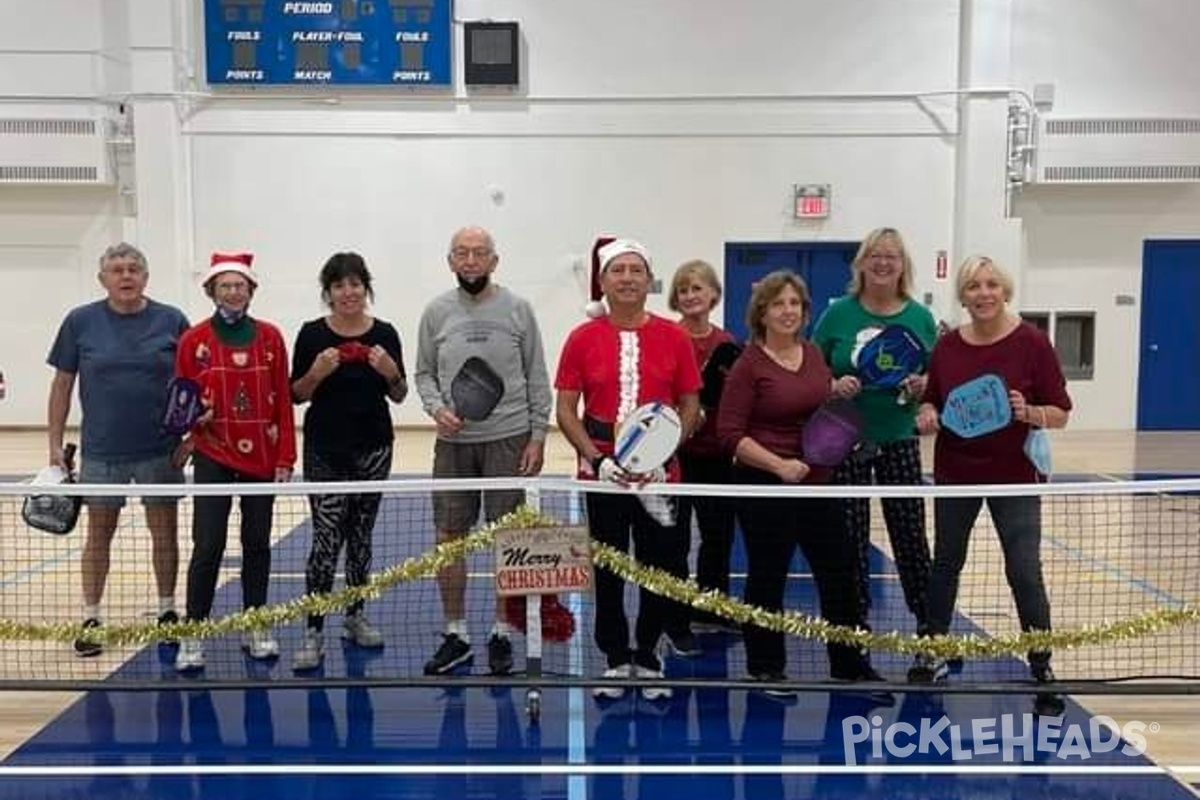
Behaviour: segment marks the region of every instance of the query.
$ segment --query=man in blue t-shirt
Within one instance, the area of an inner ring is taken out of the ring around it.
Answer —
[[[146,257],[134,246],[122,243],[109,247],[100,258],[98,278],[108,297],[73,309],[63,321],[46,362],[55,369],[48,405],[49,463],[63,467],[63,439],[75,382],[78,375],[81,412],[81,484],[166,484],[183,482],[182,468],[175,458],[179,440],[162,431],[168,381],[173,377],[177,342],[190,324],[180,310],[144,296],[149,277]],[[99,608],[109,571],[111,545],[125,497],[88,497],[88,527],[81,565],[85,628],[100,626]],[[152,541],[152,560],[159,601],[157,612],[160,625],[175,622],[174,597],[178,567],[177,497],[155,496],[142,498]],[[74,643],[77,655],[98,656],[102,645],[83,636]]]

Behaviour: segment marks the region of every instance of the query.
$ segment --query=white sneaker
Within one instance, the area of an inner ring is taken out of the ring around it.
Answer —
[[[243,636],[242,647],[251,658],[258,660],[264,660],[274,658],[279,655],[279,647],[270,630],[255,630]]]
[[[383,647],[385,642],[380,631],[369,622],[362,612],[348,615],[344,618],[342,638],[360,647],[373,649]]]
[[[618,699],[624,696],[628,687],[624,685],[614,685],[612,686],[597,686],[593,688],[593,697],[600,699]],[[634,666],[630,664],[625,664],[607,669],[602,673],[601,678],[609,680],[626,680],[634,676]]]
[[[302,636],[300,648],[294,654],[292,667],[295,672],[313,670],[320,666],[323,660],[323,632],[307,627]]]
[[[193,638],[182,638],[180,642],[179,650],[174,663],[175,669],[180,672],[189,672],[204,669],[205,665],[205,660],[203,644],[201,640]]]
[[[648,686],[641,689],[642,697],[649,701],[665,700],[671,698],[673,694],[672,688],[668,687],[654,687]],[[655,670],[637,665],[635,668],[635,676],[638,678],[652,680],[661,680],[665,678],[664,673],[660,670]]]

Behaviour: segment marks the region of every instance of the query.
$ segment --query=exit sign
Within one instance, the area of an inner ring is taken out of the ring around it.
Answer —
[[[806,184],[794,186],[794,215],[796,219],[822,219],[829,216],[831,203],[831,186],[827,184]]]

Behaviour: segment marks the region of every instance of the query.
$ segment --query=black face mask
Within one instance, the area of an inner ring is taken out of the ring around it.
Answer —
[[[486,289],[490,281],[490,275],[486,274],[473,279],[464,278],[461,274],[456,276],[460,287],[465,291],[473,296],[479,294]]]

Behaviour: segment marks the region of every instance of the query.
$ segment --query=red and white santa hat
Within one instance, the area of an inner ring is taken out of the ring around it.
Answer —
[[[231,253],[213,252],[210,261],[210,266],[200,285],[206,287],[215,276],[227,272],[234,272],[242,274],[256,288],[259,284],[258,276],[251,266],[255,255],[248,252],[237,252]]]
[[[652,271],[652,262],[647,249],[640,243],[633,239],[608,236],[599,236],[593,246],[591,260],[590,301],[586,307],[587,317],[598,318],[606,315],[607,309],[603,301],[603,291],[601,286],[600,277],[611,262],[619,256],[632,253],[641,257],[646,264],[648,270]]]

